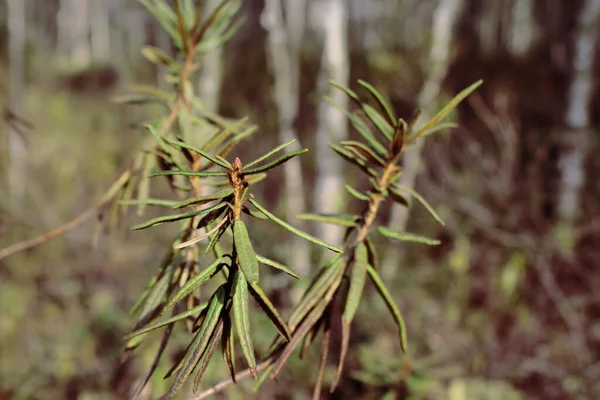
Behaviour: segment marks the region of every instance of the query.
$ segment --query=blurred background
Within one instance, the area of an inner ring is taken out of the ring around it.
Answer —
[[[397,113],[407,119],[421,106],[428,117],[467,85],[484,78],[484,85],[463,103],[454,117],[460,128],[432,137],[406,157],[404,182],[423,194],[446,221],[445,228],[435,224],[423,208],[385,209],[379,217],[391,226],[439,238],[441,246],[377,244],[383,249],[382,272],[408,324],[411,361],[400,353],[396,328],[385,307],[369,287],[355,322],[344,379],[332,399],[600,399],[600,172],[599,143],[600,104],[596,99],[599,70],[597,61],[600,0],[246,0],[239,11],[246,23],[224,47],[207,55],[197,75],[197,90],[207,107],[231,119],[247,116],[260,127],[254,137],[240,144],[234,153],[246,161],[293,136],[310,151],[292,171],[297,179],[284,184],[288,171],[275,171],[253,191],[296,226],[303,226],[294,216],[304,211],[361,210],[342,190],[344,179],[361,190],[368,187],[327,148],[328,142],[356,136],[341,113],[322,100],[325,94],[344,105],[348,102],[327,84],[330,78],[358,90],[357,79],[369,81],[391,101]],[[142,57],[142,45],[155,45],[174,55],[170,40],[143,5],[134,0],[1,0],[0,5],[0,194],[0,399],[122,399],[150,364],[155,340],[131,362],[121,365],[122,337],[134,325],[127,312],[144,287],[177,230],[168,226],[132,233],[129,226],[147,219],[133,214],[107,232],[93,207],[139,149],[146,136],[138,122],[153,118],[153,108],[116,104],[112,99],[137,83],[169,88],[162,71]],[[315,345],[303,363],[294,357],[277,380],[262,387],[260,395],[249,392],[249,381],[229,389],[216,398],[308,399],[315,380],[319,345]],[[267,223],[253,227],[256,251],[283,261],[306,277],[316,270],[317,248],[296,246],[291,236]],[[80,225],[43,245],[10,255],[1,249],[48,232],[85,213]],[[303,285],[273,278],[271,294],[289,316],[288,288]],[[169,367],[165,362],[142,396],[154,399],[167,388],[161,377]],[[217,359],[202,382],[204,389],[228,376],[223,361]],[[305,223],[305,229],[331,242],[339,241],[339,231]],[[169,348],[171,358],[184,348],[187,334],[179,330],[181,348]],[[255,338],[261,349],[267,347],[273,335]],[[206,0],[207,9],[219,2]],[[260,316],[253,324],[267,324]]]

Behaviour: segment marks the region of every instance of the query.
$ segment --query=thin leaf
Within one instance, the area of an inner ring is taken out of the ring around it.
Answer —
[[[141,51],[142,55],[151,62],[155,64],[162,64],[166,66],[170,66],[174,63],[173,59],[169,56],[161,49],[154,46],[144,46]]]
[[[233,311],[236,328],[244,356],[248,364],[252,376],[256,379],[257,377],[256,363],[253,343],[250,334],[250,328],[248,302],[248,285],[243,273],[237,271],[234,276],[233,299]]]
[[[389,103],[383,97],[373,86],[366,82],[362,80],[358,80],[358,83],[369,91],[377,101],[378,103],[387,114],[389,123],[394,124],[397,119],[393,110]]]
[[[351,186],[347,184],[344,187],[352,196],[359,200],[364,201],[369,201],[370,199],[368,195],[362,193],[355,189]]]
[[[359,133],[380,156],[385,156],[386,152],[385,148],[374,136],[371,132],[368,126],[357,116],[351,113],[332,100],[330,97],[325,96],[325,100],[347,116],[354,127]]]
[[[368,252],[365,243],[361,243],[356,246],[354,254],[354,261],[351,268],[350,284],[346,300],[343,316],[344,319],[349,325],[353,319],[361,299],[364,286],[366,281],[368,258]]]
[[[172,279],[175,266],[179,263],[179,259],[176,259],[168,268],[151,290],[148,296],[144,302],[144,305],[140,314],[141,318],[140,320],[144,320],[156,313],[166,294]]]
[[[302,220],[306,220],[320,222],[328,224],[332,224],[347,227],[351,227],[355,226],[357,221],[359,220],[359,216],[344,214],[301,214],[296,217]]]
[[[391,141],[393,139],[394,129],[386,120],[382,115],[377,112],[374,108],[367,104],[362,104],[362,107],[365,113],[375,126],[386,139]]]
[[[225,198],[234,193],[234,189],[230,187],[211,194],[209,194],[190,199],[177,203],[172,208],[177,209],[191,205],[208,203],[209,202]]]
[[[323,336],[321,344],[321,352],[318,372],[317,377],[317,381],[314,388],[313,393],[313,400],[320,400],[321,389],[323,378],[324,373],[327,361],[329,350],[330,335],[331,331],[329,322],[327,323],[324,329]]]
[[[201,147],[207,150],[211,151],[230,136],[235,134],[236,131],[240,128],[248,121],[248,117],[245,117],[230,124],[222,130],[217,129],[214,133],[207,138],[205,143]]]
[[[259,279],[259,273],[258,262],[244,222],[241,220],[236,220],[234,223],[234,242],[240,268],[246,279],[249,283],[256,283]]]
[[[379,269],[379,257],[376,248],[373,243],[369,236],[367,237],[365,241],[366,246],[368,251],[368,264],[372,266],[376,269]]]
[[[410,136],[408,140],[409,142],[413,141],[431,128],[439,122],[444,118],[459,105],[459,103],[480,86],[483,82],[483,80],[479,80],[468,87],[462,91],[457,95],[440,111],[427,123],[416,132]]]
[[[164,223],[177,221],[185,219],[192,218],[196,216],[205,214],[213,210],[209,209],[202,209],[204,210],[194,211],[186,213],[167,216],[159,217],[152,219],[141,224],[136,225],[131,228],[131,230],[139,230],[148,228],[157,225]]]
[[[228,174],[224,172],[202,172],[196,171],[174,170],[169,170],[167,171],[159,171],[151,173],[148,177],[166,176],[177,175],[181,176],[202,177],[224,177]]]
[[[382,297],[388,308],[394,317],[395,321],[398,326],[400,333],[400,344],[401,348],[405,353],[407,350],[407,341],[406,326],[403,318],[398,308],[392,298],[389,292],[385,286],[378,273],[371,265],[367,265],[367,270],[381,297]]]
[[[341,378],[349,344],[350,334],[350,323],[342,316],[342,336],[340,352],[340,357],[337,368],[336,374],[334,378],[330,387],[330,393],[333,393],[336,389],[339,383]]]
[[[220,228],[214,235],[211,239],[207,248],[205,251],[206,254],[210,253],[217,246],[220,239],[230,225],[229,220],[228,223],[227,223],[220,227]]]
[[[449,129],[453,129],[458,127],[458,124],[451,122],[442,122],[444,123],[439,123],[432,127],[422,132],[421,137],[425,137],[443,130]]]
[[[355,141],[343,141],[339,144],[348,149],[353,150],[359,153],[368,160],[380,166],[385,167],[386,165],[385,161],[372,149],[363,143]]]
[[[434,219],[440,224],[444,227],[445,224],[443,220],[437,213],[430,204],[426,201],[424,197],[411,188],[400,184],[394,183],[394,187],[398,189],[403,190],[410,193],[417,201],[423,205]]]
[[[300,276],[286,266],[275,261],[259,255],[257,253],[256,257],[259,262],[263,264],[274,268],[280,270],[293,277],[300,280]]]
[[[251,175],[267,171],[278,166],[295,157],[302,154],[308,152],[308,148],[288,153],[273,161],[269,163],[262,166],[250,169],[243,169],[243,175]]]
[[[220,314],[225,302],[225,290],[223,286],[220,286],[213,296],[204,321],[199,331],[192,342],[191,345],[175,378],[173,384],[166,397],[171,398],[175,395],[190,375],[206,349],[213,332],[221,318]]]
[[[187,281],[167,303],[163,309],[161,314],[163,314],[185,297],[192,293],[197,288],[206,282],[219,272],[224,265],[222,262],[225,257],[219,257],[210,264],[204,270]]]
[[[215,220],[225,211],[228,202],[229,201],[225,200],[223,202],[218,204],[225,204],[225,206],[219,208],[212,211],[204,216],[198,223],[196,227],[196,229],[200,229],[206,227]]]
[[[199,149],[182,142],[169,139],[166,139],[167,142],[179,147],[193,151],[199,154],[205,158],[222,167],[229,170],[229,166],[225,163],[212,156],[205,152]]]
[[[378,231],[383,235],[389,238],[405,242],[413,242],[420,243],[428,245],[438,245],[441,243],[439,240],[433,239],[428,238],[413,234],[405,232],[399,232],[391,230],[385,227],[378,227]]]
[[[229,371],[232,381],[236,384],[235,369],[235,346],[234,331],[229,313],[224,313],[223,318],[224,326],[224,330],[222,338],[222,352],[224,359]]]
[[[375,177],[377,176],[377,172],[368,166],[365,160],[357,157],[356,155],[340,146],[332,144],[328,145],[331,148],[346,161],[353,165],[358,167],[370,176]]]
[[[223,320],[221,319],[217,325],[214,331],[206,349],[202,355],[198,363],[200,366],[197,373],[193,383],[193,393],[196,393],[201,379],[205,372],[221,338],[223,331]]]
[[[255,165],[265,160],[274,154],[280,151],[286,147],[294,143],[295,139],[292,140],[286,143],[280,145],[275,148],[264,155],[245,165],[245,168],[250,168]]]
[[[242,212],[255,218],[260,220],[264,220],[268,219],[264,214],[256,212],[252,210],[245,206],[242,207]]]
[[[175,249],[180,249],[188,247],[193,245],[205,239],[218,230],[224,225],[228,223],[229,219],[228,217],[225,217],[212,229],[204,234],[201,235],[191,239],[176,246]]]
[[[173,205],[177,204],[177,202],[169,200],[157,199],[147,199],[145,200],[122,200],[118,201],[118,204],[125,205],[138,205],[143,204],[147,205],[160,206],[172,207]]]
[[[254,283],[250,283],[250,292],[267,316],[271,321],[275,327],[284,338],[289,342],[291,338],[291,334],[286,324],[279,314],[276,309],[262,290],[258,284]]]
[[[135,331],[123,337],[123,339],[127,340],[139,335],[143,334],[162,327],[166,325],[170,325],[178,321],[189,317],[197,313],[201,312],[208,307],[208,302],[205,302],[197,306],[184,312],[172,317],[165,320],[159,321],[153,324],[147,326],[141,329]]]
[[[140,181],[138,185],[138,200],[143,201],[148,199],[150,191],[150,182],[148,176],[148,174],[154,165],[154,158],[150,154],[146,154],[144,158],[142,170],[141,174],[142,174]],[[138,216],[142,216],[144,212],[145,208],[145,204],[138,204],[137,213]]]
[[[278,218],[263,207],[257,202],[251,198],[249,200],[256,208],[270,219],[291,232],[303,238],[308,241],[322,246],[328,249],[337,253],[342,253],[342,250],[326,243],[308,234],[297,229]]]
[[[410,203],[409,199],[393,187],[388,187],[388,192],[393,201],[405,206],[406,207],[410,207]]]

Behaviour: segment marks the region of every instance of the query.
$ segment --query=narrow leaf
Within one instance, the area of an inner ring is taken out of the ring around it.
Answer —
[[[383,158],[382,158],[372,149],[363,143],[355,141],[343,141],[339,144],[348,149],[353,150],[359,153],[364,157],[371,162],[383,167],[385,167],[386,163]]]
[[[406,326],[403,318],[399,310],[389,292],[385,286],[378,273],[371,265],[367,265],[367,270],[379,293],[383,299],[391,313],[393,314],[395,321],[398,326],[400,333],[400,345],[402,350],[406,353],[407,347],[407,341]]]
[[[340,146],[332,144],[328,145],[339,155],[346,161],[358,167],[370,176],[375,177],[377,176],[377,172],[368,166],[365,160],[357,157],[356,155]]]
[[[157,199],[147,199],[143,200],[122,200],[118,201],[119,204],[124,205],[141,205],[139,204],[158,206],[172,207],[173,205],[177,204],[177,202],[169,200]]]
[[[160,217],[152,219],[141,224],[133,226],[130,230],[139,230],[144,229],[160,224],[168,222],[173,222],[185,219],[192,218],[196,216],[205,214],[213,210],[207,208],[202,210],[189,212],[187,213],[173,215]]]
[[[352,196],[359,200],[364,201],[369,201],[370,199],[368,195],[362,193],[355,189],[351,186],[347,184],[344,187]]]
[[[166,139],[167,142],[179,147],[187,149],[195,152],[199,154],[205,158],[222,167],[229,170],[229,166],[225,163],[212,156],[205,152],[199,149],[182,142],[169,139]]]
[[[162,64],[166,66],[170,66],[174,63],[173,59],[169,56],[161,49],[154,46],[144,46],[141,51],[142,55],[151,62],[155,64]]]
[[[342,253],[342,250],[326,243],[308,234],[297,229],[278,218],[263,207],[257,202],[251,198],[248,200],[261,212],[270,219],[291,232],[303,238],[308,241],[322,246],[330,250],[338,253]]]
[[[458,127],[458,124],[451,122],[442,122],[444,123],[439,123],[432,127],[424,131],[421,135],[421,137],[425,137],[443,130],[449,129],[453,129]]]
[[[394,183],[394,187],[398,189],[403,190],[410,193],[417,201],[423,205],[434,219],[440,224],[444,227],[445,224],[443,220],[437,213],[431,205],[426,201],[424,197],[414,190],[406,186]]]
[[[223,316],[224,328],[222,339],[222,351],[224,359],[233,382],[236,383],[235,372],[235,348],[234,331],[229,313],[225,313]]]
[[[197,373],[193,383],[193,393],[196,393],[201,379],[205,372],[221,338],[223,331],[223,320],[221,319],[214,330],[207,346],[198,363],[200,366]]]
[[[284,338],[289,342],[291,338],[291,334],[286,324],[279,314],[276,309],[262,290],[256,283],[250,283],[250,292],[267,316],[271,321],[275,327]]]
[[[439,245],[440,241],[405,232],[400,232],[391,230],[385,227],[378,227],[378,231],[383,235],[389,238],[401,241],[408,242],[413,242],[420,243],[428,245]]]
[[[254,352],[254,348],[251,336],[250,335],[250,328],[248,302],[248,285],[243,273],[239,271],[235,273],[234,278],[233,311],[236,328],[244,356],[248,364],[251,373],[256,380],[257,377],[256,362]]]
[[[215,260],[201,272],[186,282],[179,290],[167,303],[162,311],[162,315],[182,299],[191,293],[197,288],[217,274],[224,264],[222,265],[223,257],[220,257]]]
[[[281,264],[275,261],[259,255],[257,253],[256,257],[259,262],[263,264],[274,268],[280,270],[293,277],[300,280],[300,276],[290,269],[284,265]]]
[[[178,321],[189,317],[197,313],[201,312],[208,307],[208,302],[205,302],[197,306],[184,312],[172,317],[155,323],[147,326],[141,329],[135,331],[123,337],[123,339],[127,340],[139,335],[143,334],[162,327],[168,325],[172,324]]]
[[[386,120],[382,115],[377,112],[374,108],[367,104],[362,104],[362,108],[367,116],[379,131],[387,140],[393,140],[394,128]]]
[[[440,111],[427,123],[416,132],[409,137],[408,141],[410,142],[422,135],[448,115],[452,111],[459,105],[459,103],[480,86],[483,82],[483,80],[479,80],[468,87],[462,91],[457,95]]]
[[[211,194],[209,194],[190,199],[177,203],[172,208],[177,209],[191,205],[208,203],[209,202],[225,198],[234,193],[234,189],[230,187]]]
[[[318,372],[317,377],[317,381],[314,388],[313,393],[313,400],[320,400],[321,389],[323,378],[324,373],[327,362],[329,350],[330,336],[331,330],[329,324],[326,324],[324,329],[323,336],[321,344],[321,352]]]
[[[367,89],[373,96],[381,107],[386,113],[388,118],[389,123],[393,124],[397,119],[392,108],[388,102],[384,98],[373,86],[366,82],[362,80],[358,80],[359,84]]]
[[[393,201],[405,206],[406,207],[410,207],[410,203],[409,199],[393,187],[388,187],[388,192]]]
[[[200,172],[196,171],[174,170],[169,170],[167,171],[159,171],[151,173],[148,177],[166,176],[177,175],[181,176],[202,177],[224,177],[228,174],[224,172]]]
[[[218,230],[224,225],[228,224],[229,218],[225,217],[212,229],[205,233],[201,235],[191,239],[176,246],[175,249],[180,249],[191,246],[205,239]]]
[[[273,161],[269,163],[259,167],[248,169],[244,169],[243,172],[244,175],[251,175],[267,171],[280,165],[284,163],[290,159],[302,154],[308,152],[308,148],[288,153]]]
[[[227,199],[220,203],[225,205],[216,209],[206,214],[198,223],[196,227],[196,229],[200,229],[206,227],[220,216],[225,210],[228,202]]]
[[[265,160],[274,154],[280,151],[286,147],[294,143],[295,139],[292,140],[278,146],[264,155],[245,165],[245,168],[250,168],[255,165]]]
[[[299,219],[320,222],[328,224],[331,224],[348,227],[354,227],[359,218],[358,216],[345,214],[301,214],[297,216]]]
[[[366,280],[368,259],[368,252],[365,243],[361,243],[356,246],[354,254],[354,261],[351,268],[350,284],[346,300],[345,308],[343,314],[345,320],[349,325],[353,319],[361,299],[364,286]]]
[[[350,334],[351,327],[349,322],[342,316],[342,338],[340,346],[340,356],[335,377],[332,382],[330,389],[330,393],[333,393],[337,387],[339,383],[341,378],[349,344]]]
[[[166,397],[171,398],[175,395],[192,372],[199,360],[206,349],[210,339],[218,323],[221,319],[220,314],[225,302],[225,290],[222,285],[215,293],[212,298],[210,304],[206,317],[200,329],[196,335],[188,351],[174,380],[173,384]]]
[[[242,207],[242,212],[255,218],[260,220],[264,220],[268,219],[264,214],[256,212],[252,210],[245,206]]]
[[[259,271],[257,258],[251,243],[245,223],[241,220],[236,220],[234,223],[234,243],[238,258],[239,265],[246,279],[250,283],[256,283],[259,279]]]

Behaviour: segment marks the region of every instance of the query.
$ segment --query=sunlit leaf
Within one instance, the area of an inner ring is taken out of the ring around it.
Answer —
[[[143,56],[151,62],[155,64],[162,64],[168,66],[174,63],[173,59],[168,55],[161,49],[154,46],[144,46],[141,51]]]
[[[248,169],[244,169],[243,172],[244,175],[251,175],[267,171],[278,166],[295,157],[305,153],[309,150],[305,149],[300,150],[288,153],[273,161],[269,163],[259,167]]]
[[[250,328],[248,302],[248,285],[243,273],[239,271],[235,273],[233,288],[233,311],[235,324],[243,354],[248,364],[251,373],[256,380],[257,377],[256,362],[254,352],[254,347],[250,333]]]
[[[385,286],[378,273],[371,265],[367,265],[367,270],[376,288],[386,304],[388,308],[394,317],[395,321],[398,326],[400,333],[400,345],[402,350],[406,353],[407,347],[407,341],[406,326],[403,318],[399,310],[389,292]]]
[[[256,257],[259,262],[263,264],[274,268],[280,270],[293,277],[300,280],[300,276],[286,266],[275,261],[259,255],[257,253]]]
[[[256,283],[250,283],[250,292],[267,316],[271,321],[275,327],[284,338],[290,342],[291,334],[286,324],[279,314],[276,309],[262,290]]]
[[[259,271],[257,258],[250,240],[247,229],[244,222],[241,220],[236,220],[234,223],[234,243],[238,258],[239,265],[246,279],[250,283],[256,283],[259,279]]]
[[[255,218],[260,220],[264,220],[268,219],[264,214],[256,212],[252,210],[245,206],[242,207],[242,212]]]
[[[270,219],[291,232],[303,238],[308,241],[322,246],[330,250],[338,253],[342,253],[342,250],[326,243],[308,234],[297,229],[278,218],[263,207],[257,202],[251,198],[248,200],[261,212]]]
[[[358,216],[346,214],[301,214],[297,216],[299,219],[320,222],[328,224],[331,224],[348,227],[354,227],[359,218]]]
[[[389,238],[405,242],[413,242],[420,243],[428,245],[436,245],[440,244],[440,240],[432,239],[417,235],[405,232],[400,232],[391,230],[382,226],[378,227],[378,231],[383,235]]]
[[[223,257],[219,257],[198,274],[188,280],[166,304],[161,313],[163,314],[176,304],[218,273],[223,266]]]
[[[182,208],[191,205],[208,203],[209,202],[225,198],[234,193],[234,189],[230,187],[211,194],[209,194],[190,199],[177,203],[172,207],[175,209]]]
[[[188,351],[185,356],[182,364],[167,395],[167,399],[173,397],[179,390],[192,372],[208,345],[214,331],[218,323],[221,319],[220,314],[225,302],[225,291],[222,285],[215,293],[212,298],[205,318],[200,329],[194,338]]]
[[[362,193],[355,189],[351,186],[347,184],[344,187],[352,196],[359,200],[364,201],[369,201],[370,199],[368,195]]]
[[[130,230],[139,230],[144,229],[164,223],[177,221],[194,217],[200,215],[206,214],[215,208],[211,207],[206,209],[186,213],[167,216],[158,217],[150,220],[138,225],[133,226]]]

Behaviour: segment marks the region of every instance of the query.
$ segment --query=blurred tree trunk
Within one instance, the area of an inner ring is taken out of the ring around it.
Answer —
[[[223,76],[223,48],[220,46],[204,56],[202,64],[202,69],[199,76],[198,87],[200,97],[204,106],[211,111],[215,112],[219,109]],[[221,2],[221,0],[206,0],[204,8],[204,15],[209,15]]]
[[[57,46],[57,51],[59,55],[64,56],[73,64],[77,66],[86,66],[91,62],[92,53],[90,43],[90,16],[88,0],[61,0],[60,10],[57,16],[58,35]]]
[[[454,27],[463,4],[463,0],[440,0],[434,12],[432,31],[432,43],[430,54],[429,74],[419,95],[418,102],[423,111],[420,121],[421,124],[427,122],[432,116],[431,111],[441,93],[441,85],[446,75],[450,62],[450,53],[453,36]],[[420,140],[415,148],[405,153],[403,161],[403,173],[398,181],[403,185],[413,189],[421,166],[421,154],[422,140]],[[405,207],[395,206],[392,211],[390,223],[390,228],[399,231],[405,231],[410,213],[409,209]],[[401,251],[400,247],[390,247],[383,264],[382,273],[388,277],[392,277],[396,270]]]
[[[586,0],[581,10],[575,35],[575,43],[573,69],[573,73],[568,95],[568,106],[565,117],[566,131],[562,138],[562,147],[559,161],[560,175],[560,185],[558,193],[558,212],[560,220],[570,226],[578,216],[581,205],[580,200],[580,192],[585,180],[584,162],[590,141],[590,106],[593,87],[593,64],[595,52],[595,41],[600,13],[600,0]]]
[[[95,61],[106,62],[110,60],[110,0],[93,0],[91,4],[91,42],[93,58]]]
[[[331,150],[328,146],[329,142],[337,143],[347,138],[347,126],[346,117],[335,108],[322,100],[318,112],[318,124],[315,151],[317,174],[314,196],[315,210],[321,213],[338,213],[342,204],[344,190],[342,160],[338,157],[332,156]],[[346,0],[328,0],[320,15],[324,40],[324,46],[318,83],[319,93],[325,93],[344,108],[348,108],[348,97],[341,91],[329,85],[329,79],[348,87],[349,75],[349,62],[347,32],[348,13]],[[344,229],[335,225],[325,224],[319,224],[320,228],[319,237],[329,243],[340,244]]]
[[[538,37],[538,31],[535,19],[534,10],[534,0],[514,0],[515,3],[512,9],[511,28],[508,34],[507,46],[510,53],[515,56],[522,56],[527,54],[535,44]]]
[[[268,33],[268,53],[270,67],[274,76],[274,95],[279,114],[280,142],[286,142],[297,138],[294,123],[298,113],[299,97],[299,54],[304,28],[306,4],[301,0],[287,0],[287,25],[284,18],[281,0],[266,0],[261,20],[262,24]],[[285,205],[287,218],[291,220],[293,216],[304,212],[305,208],[304,192],[301,166],[299,158],[295,158],[284,164],[286,201]],[[309,248],[304,240],[294,237],[290,249],[288,262],[293,269],[301,275],[306,275],[309,271]],[[300,145],[296,142],[290,149],[294,150],[299,149]],[[296,222],[297,226],[303,230],[302,223]]]
[[[25,65],[26,21],[26,0],[8,0],[7,6],[8,24],[8,37],[9,84],[8,109],[10,113],[14,113],[17,117],[22,115],[24,104],[25,80]],[[14,205],[20,204],[25,196],[27,179],[26,164],[26,141],[23,133],[19,128],[19,123],[8,115],[7,122],[9,127],[8,144],[8,156],[9,160],[8,179],[9,192]]]

